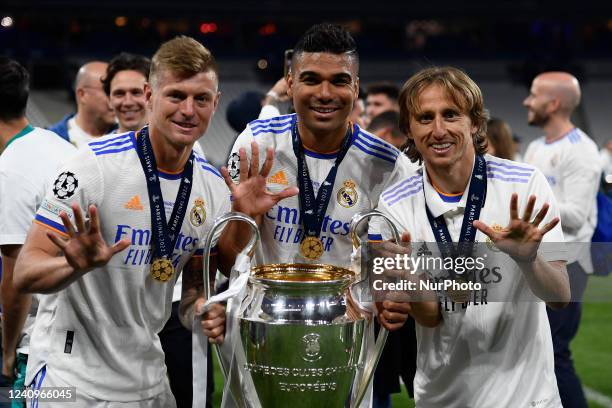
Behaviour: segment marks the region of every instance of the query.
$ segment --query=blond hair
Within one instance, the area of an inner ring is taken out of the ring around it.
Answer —
[[[184,36],[178,36],[162,44],[153,57],[149,77],[149,81],[154,87],[161,72],[170,72],[178,76],[183,79],[189,78],[199,73],[213,71],[218,79],[218,70],[216,62],[210,51],[199,42],[190,37]]]
[[[476,131],[472,136],[475,150],[477,154],[485,154],[487,147],[486,131],[488,114],[484,108],[483,96],[480,89],[472,79],[461,70],[453,67],[431,67],[419,71],[407,80],[401,89],[398,101],[400,109],[400,125],[403,131],[410,136],[409,125],[411,117],[420,113],[419,98],[422,91],[429,86],[435,84],[440,86],[460,109],[468,114]],[[402,148],[413,162],[422,161],[422,156],[417,150],[413,139],[409,137],[408,141]]]

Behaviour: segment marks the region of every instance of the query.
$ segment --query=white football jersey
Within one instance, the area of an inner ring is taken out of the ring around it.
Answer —
[[[318,262],[348,267],[353,246],[349,236],[349,227],[352,216],[360,211],[376,208],[380,194],[385,186],[401,179],[416,167],[398,149],[354,125],[352,143],[338,169],[332,193],[323,222],[320,237],[325,251]],[[251,154],[251,142],[257,142],[260,150],[260,162],[263,166],[267,147],[275,151],[274,164],[267,181],[268,189],[277,192],[289,186],[297,186],[297,159],[293,150],[291,129],[298,116],[292,114],[251,122],[235,141],[228,163],[228,169],[235,182],[239,176],[239,148],[245,148],[249,158]],[[256,252],[256,259],[259,264],[307,262],[300,253],[299,245],[304,237],[303,226],[300,215],[298,195],[281,201],[266,214],[261,229],[262,243]],[[336,159],[336,154],[323,154],[305,149],[304,154],[315,193],[328,174]]]
[[[12,140],[5,149],[0,156],[0,245],[23,245],[35,215],[48,190],[54,176],[62,163],[76,153],[75,147],[51,131],[35,127],[30,127],[30,131]],[[16,352],[28,354],[30,336],[37,310],[39,295],[34,295],[31,309],[24,325],[22,336]]]
[[[547,143],[544,137],[538,138],[529,145],[525,155],[525,161],[541,170],[548,181],[556,198],[561,217],[561,224],[566,241],[579,244],[569,246],[569,262],[579,261],[582,267],[590,273],[593,269],[590,259],[590,242],[597,223],[597,208],[596,197],[599,187],[602,168],[601,160],[596,144],[581,130],[574,128],[563,137],[551,143]]]
[[[92,203],[97,206],[101,222],[101,233],[106,242],[111,244],[125,238],[131,241],[131,246],[114,256],[106,266],[93,270],[48,300],[52,313],[37,318],[31,344],[26,380],[28,384],[42,366],[47,364],[61,380],[96,398],[113,401],[130,401],[146,399],[163,392],[166,370],[163,351],[157,334],[163,327],[171,312],[172,295],[177,273],[167,284],[154,280],[150,274],[152,236],[149,198],[143,170],[135,148],[136,142],[134,132],[104,136],[80,150],[76,157],[64,165],[37,214],[35,221],[51,229],[62,232],[64,228],[58,215],[62,210],[71,213],[69,205],[76,201],[84,210]],[[229,191],[218,171],[199,154],[194,153],[193,182],[186,214],[175,245],[172,261],[178,273],[203,244],[204,239],[215,219],[229,210]],[[182,174],[170,174],[159,170],[159,176],[166,212],[169,219]]]
[[[495,258],[487,260],[487,266],[504,265],[502,270],[479,270],[480,279],[489,285],[488,302],[486,293],[473,292],[472,302],[455,304],[442,292],[438,292],[442,320],[436,328],[427,328],[417,324],[417,370],[414,382],[415,400],[418,407],[524,407],[528,406],[561,407],[555,376],[551,334],[544,303],[535,298],[518,266],[505,254],[498,252]],[[433,188],[424,169],[388,188],[381,196],[378,209],[388,215],[400,231],[408,231],[417,246],[436,241],[426,214],[425,199],[433,217],[444,216],[450,234],[454,242],[458,242],[470,186],[456,203],[443,197]],[[505,227],[509,221],[509,205],[511,194],[517,192],[519,199],[519,213],[523,214],[529,195],[537,196],[536,210],[546,201],[551,205],[543,225],[559,214],[554,197],[543,175],[531,166],[485,155],[487,166],[487,184],[486,201],[479,218],[493,228]],[[549,261],[567,259],[561,243],[540,248],[539,255]],[[544,237],[544,242],[563,243],[562,229],[558,225]],[[489,238],[478,230],[475,242],[486,243]],[[389,234],[383,229],[383,235],[387,239]],[[509,301],[494,301],[502,298]],[[434,274],[441,271],[427,271]]]

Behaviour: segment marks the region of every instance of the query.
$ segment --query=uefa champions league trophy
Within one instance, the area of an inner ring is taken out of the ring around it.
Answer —
[[[232,395],[224,398],[234,400],[229,406],[273,408],[278,407],[304,408],[327,407],[358,407],[365,396],[387,337],[387,331],[382,326],[374,345],[373,338],[374,318],[368,318],[351,295],[351,287],[358,284],[363,288],[364,284],[353,271],[332,265],[299,263],[287,264],[270,264],[253,267],[248,262],[241,272],[233,269],[229,289],[237,294],[227,302],[226,339],[222,347],[223,353],[215,346],[226,382],[226,389]],[[247,222],[253,229],[252,238],[239,256],[250,259],[260,238],[258,227],[253,219],[241,213],[229,213],[217,219],[206,240],[204,252],[204,288],[206,300],[210,298],[209,269],[208,259],[211,248],[221,234],[222,228],[229,221]],[[399,234],[389,219],[378,211],[370,210],[355,215],[351,222],[350,232],[354,247],[360,246],[356,230],[363,221],[374,216],[381,216],[386,220],[399,243]],[[243,287],[236,290],[237,284]]]

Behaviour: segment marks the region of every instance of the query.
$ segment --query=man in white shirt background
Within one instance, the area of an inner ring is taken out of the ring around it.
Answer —
[[[567,308],[557,311],[547,309],[552,333],[555,356],[555,371],[562,402],[565,407],[587,407],[586,400],[579,380],[574,369],[569,345],[578,330],[581,313],[581,302],[587,281],[587,274],[594,272],[590,257],[590,243],[597,221],[596,195],[599,187],[602,168],[596,144],[571,122],[571,115],[580,102],[581,94],[578,80],[567,72],[546,72],[539,75],[533,80],[529,95],[523,103],[528,110],[528,124],[542,128],[544,135],[530,144],[525,155],[525,161],[539,168],[545,175],[557,200],[565,242],[575,244],[569,246],[567,267],[572,295],[572,301]]]
[[[106,75],[107,63],[99,61],[92,61],[81,66],[75,78],[75,98],[77,106],[77,110],[75,114],[68,115],[48,128],[72,143],[77,147],[81,147],[95,138],[110,133],[116,126],[115,115],[109,104],[109,99],[104,91],[101,80]]]

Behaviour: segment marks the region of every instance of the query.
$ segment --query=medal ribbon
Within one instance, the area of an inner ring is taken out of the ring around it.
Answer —
[[[304,228],[304,232],[305,236],[312,236],[319,237],[321,231],[324,218],[332,193],[338,168],[350,147],[355,133],[350,125],[349,126],[335,161],[325,180],[321,185],[315,199],[314,190],[305,159],[304,148],[297,127],[297,121],[294,115],[292,126],[292,135],[293,149],[297,159],[298,169],[297,176],[298,180],[300,209],[300,215]]]
[[[426,211],[429,222],[437,243],[441,253],[444,258],[448,257],[452,258],[470,256],[472,252],[476,234],[476,230],[473,225],[473,221],[479,219],[480,213],[486,199],[486,185],[487,181],[486,166],[486,161],[482,155],[475,155],[475,165],[472,173],[461,230],[457,247],[454,246],[443,215],[434,218],[426,204]],[[451,270],[451,274],[454,276],[455,272]]]
[[[136,141],[136,148],[146,179],[151,211],[151,224],[154,246],[155,258],[165,258],[170,259],[177,241],[179,232],[183,222],[192,187],[193,169],[193,153],[192,151],[183,171],[177,195],[171,215],[169,224],[167,223],[162,193],[158,173],[157,166],[148,132],[148,127],[144,127],[138,134]]]

